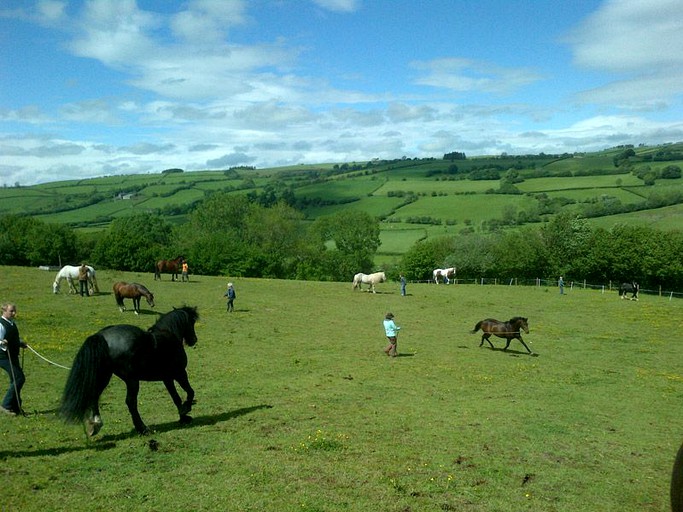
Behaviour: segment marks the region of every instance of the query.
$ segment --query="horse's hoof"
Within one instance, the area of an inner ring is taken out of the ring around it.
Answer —
[[[103,425],[103,421],[102,421],[100,416],[95,416],[92,418],[86,420],[86,432],[89,437],[95,436],[99,432]]]

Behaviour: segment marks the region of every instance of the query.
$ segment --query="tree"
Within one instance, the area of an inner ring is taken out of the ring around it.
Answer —
[[[552,218],[548,223],[541,228],[541,236],[547,251],[549,268],[547,269],[554,275],[577,275],[582,273],[581,265],[589,248],[587,242],[590,238],[591,230],[586,220],[569,213],[560,213]]]
[[[0,219],[0,264],[7,265],[46,265],[76,260],[78,255],[77,247],[78,247],[77,237],[69,227],[45,223],[35,218],[16,215],[2,215]]]
[[[92,256],[93,264],[113,269],[143,272],[152,272],[156,261],[178,256],[173,251],[173,246],[171,242],[172,226],[161,217],[155,214],[145,213],[140,213],[131,216],[115,219],[106,234],[97,242]]]
[[[374,257],[381,243],[379,236],[380,231],[378,221],[365,212],[355,211],[348,211],[316,219],[310,229],[310,240],[321,249],[320,257],[328,261],[327,265],[323,264],[329,273],[331,278],[335,280],[346,280],[357,272],[371,273]]]

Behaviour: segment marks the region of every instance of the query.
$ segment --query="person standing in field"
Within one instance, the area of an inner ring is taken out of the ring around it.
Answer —
[[[564,294],[564,282],[562,276],[560,276],[558,282],[560,296]]]
[[[394,316],[392,312],[388,312],[385,316],[383,323],[385,331],[386,336],[389,342],[384,351],[388,356],[393,357],[397,357],[397,337],[400,327],[396,325],[394,321]]]
[[[82,263],[83,264],[79,267],[78,276],[80,294],[83,298],[83,296],[89,296],[88,285],[88,268],[86,264]]]
[[[227,310],[228,312],[232,312],[234,311],[234,307],[233,303],[236,298],[236,294],[233,285],[234,284],[230,282],[228,285],[227,291],[225,292],[224,297],[227,297]]]
[[[406,279],[404,275],[402,274],[400,274],[400,284],[401,294],[402,296],[406,296]]]
[[[188,271],[189,273],[189,268],[188,264],[186,260],[183,260],[181,278],[182,282],[186,282],[185,281],[189,282],[189,278]]]
[[[20,364],[19,357],[20,348],[26,348],[27,345],[20,339],[19,330],[15,323],[14,319],[16,315],[16,305],[12,303],[4,303],[2,306],[2,313],[0,317],[0,367],[8,373],[9,377],[9,387],[2,401],[0,408],[0,412],[5,414],[14,416],[22,411],[21,403],[21,391],[25,382],[25,376]]]

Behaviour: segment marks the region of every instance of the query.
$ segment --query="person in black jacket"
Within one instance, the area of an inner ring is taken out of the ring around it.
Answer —
[[[19,358],[20,348],[26,348],[27,345],[20,339],[19,331],[14,321],[16,314],[16,305],[12,303],[4,303],[2,306],[2,314],[0,317],[0,367],[8,373],[9,377],[9,387],[0,406],[0,412],[11,415],[16,415],[22,411],[21,404],[21,390],[25,382],[25,376],[20,364]]]

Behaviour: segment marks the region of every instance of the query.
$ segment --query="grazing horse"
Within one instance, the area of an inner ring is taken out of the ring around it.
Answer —
[[[362,284],[368,284],[372,292],[376,293],[375,289],[375,285],[382,282],[386,282],[386,276],[384,272],[377,272],[369,275],[362,273],[358,273],[354,276],[353,283],[353,287],[354,291],[357,288],[362,290]]]
[[[439,278],[443,278],[444,284],[450,284],[450,277],[454,276],[456,271],[457,270],[453,267],[449,268],[441,269],[433,269],[433,278],[436,284],[439,284]]]
[[[53,283],[53,293],[57,295],[60,291],[60,281],[65,278],[69,286],[69,293],[73,294],[78,293],[74,285],[74,280],[78,280],[80,266],[66,265],[58,272]],[[95,269],[91,266],[87,266],[88,272],[88,286],[90,294],[98,293],[100,292],[97,281]]]
[[[184,260],[184,256],[180,256],[173,260],[161,260],[156,263],[155,267],[155,271],[154,280],[161,279],[161,273],[164,272],[171,273],[172,277],[172,281],[177,280],[179,271]]]
[[[507,339],[507,342],[503,350],[507,350],[512,339],[517,339],[522,343],[529,353],[533,353],[523,340],[520,333],[521,328],[525,333],[529,334],[528,318],[520,317],[512,317],[508,322],[503,322],[489,318],[478,322],[471,332],[474,335],[480,328],[483,332],[480,347],[483,345],[484,341],[488,342],[491,348],[495,348],[490,339],[492,334],[498,337]]]
[[[192,419],[187,415],[191,410],[195,392],[190,385],[186,370],[188,359],[182,342],[192,347],[197,341],[194,325],[199,316],[195,307],[185,306],[165,314],[150,328],[146,331],[132,325],[115,325],[106,327],[86,339],[76,355],[64,389],[59,414],[64,421],[71,423],[85,422],[87,435],[92,436],[98,433],[103,424],[99,409],[99,398],[114,374],[126,383],[126,402],[135,428],[140,435],[148,434],[149,430],[142,420],[138,411],[137,398],[141,381],[163,381],[178,411],[181,423],[189,423]],[[184,402],[178,394],[174,381],[178,383],[187,394]]]
[[[126,310],[123,300],[125,298],[131,298],[133,301],[133,305],[135,314],[138,315],[140,311],[140,304],[141,298],[143,295],[151,307],[155,306],[153,294],[143,285],[138,283],[117,282],[113,286],[113,290],[116,302],[121,312]]]
[[[629,283],[622,283],[619,289],[619,294],[621,299],[625,299],[627,294],[631,293],[630,300],[634,300],[638,301],[638,296],[640,287],[638,283],[634,282]]]

